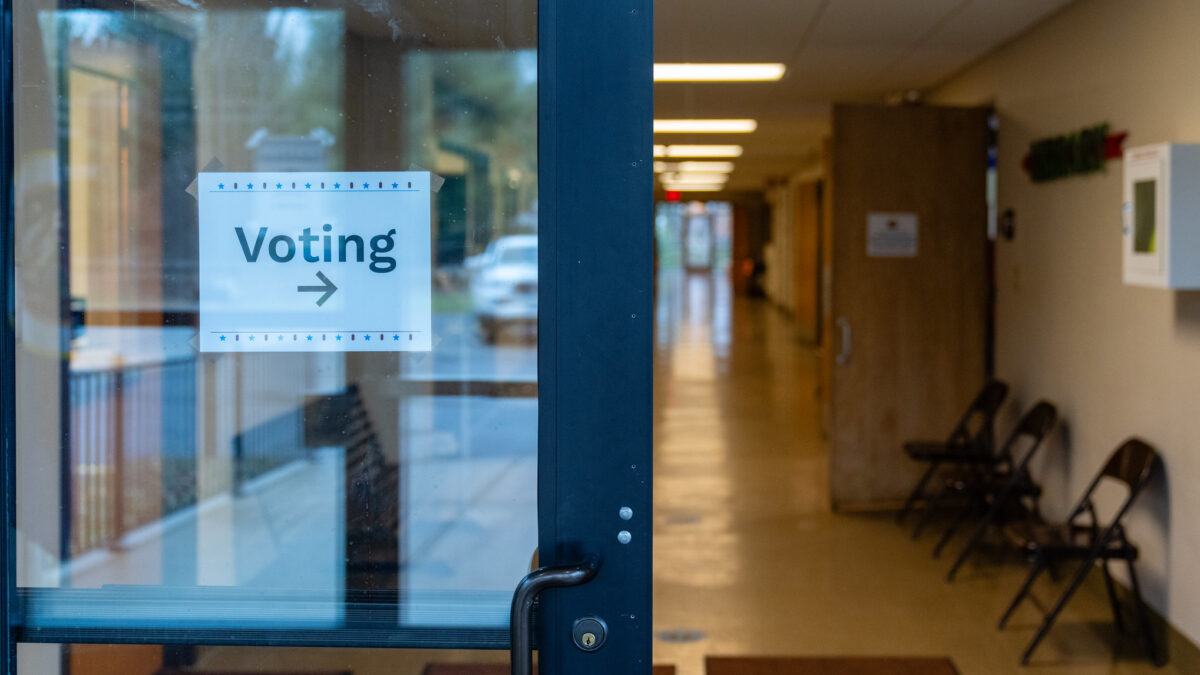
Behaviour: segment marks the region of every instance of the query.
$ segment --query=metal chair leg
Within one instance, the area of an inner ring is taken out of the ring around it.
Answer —
[[[1066,604],[1082,583],[1093,566],[1097,556],[1094,553],[1084,560],[1067,587],[1053,608],[1045,617],[1038,631],[1024,652],[1021,659],[1022,665],[1028,665],[1031,655],[1048,632]]]
[[[999,621],[997,628],[1002,631],[1016,609],[1029,592],[1036,579],[1046,567],[1046,557],[1039,552],[1035,556],[1034,563],[1025,581]]]
[[[897,524],[902,524],[912,509],[916,502],[924,492],[925,486],[932,477],[940,465],[939,461],[933,461],[922,477],[918,482],[906,500],[901,510],[896,517]]]
[[[944,548],[952,538],[954,534],[974,509],[968,507],[963,509],[959,513],[943,533],[936,545],[933,551],[933,558],[939,558]]]
[[[1120,603],[1117,596],[1114,582],[1109,569],[1109,561],[1106,559],[1101,561],[1101,566],[1110,603],[1114,618],[1114,624],[1119,634],[1126,634],[1126,628]]]
[[[932,499],[927,500],[920,518],[916,524],[911,535],[912,540],[918,539],[923,530],[931,520],[935,512],[940,506],[950,488],[944,486]]]
[[[1160,666],[1166,661],[1160,655],[1153,637],[1140,587],[1134,567],[1134,560],[1126,558],[1138,619],[1141,634],[1150,658],[1155,665]]]
[[[947,581],[953,581],[958,571],[985,535],[988,529],[994,521],[1004,503],[1005,499],[1003,494],[994,501],[978,524],[949,571],[947,577]]]
[[[1047,570],[1052,581],[1057,584],[1062,578],[1060,573],[1059,566],[1054,560],[1047,560]]]

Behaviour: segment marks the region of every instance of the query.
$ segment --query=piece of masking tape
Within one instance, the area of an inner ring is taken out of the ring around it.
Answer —
[[[218,158],[213,157],[199,173],[220,172],[225,169],[225,165]],[[185,191],[195,199],[198,199],[198,175],[189,185]]]
[[[435,173],[427,170],[412,162],[407,170],[412,171],[430,172],[430,187],[432,192],[437,193],[445,183],[446,179]]]

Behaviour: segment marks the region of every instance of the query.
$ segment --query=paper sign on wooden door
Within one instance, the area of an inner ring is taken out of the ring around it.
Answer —
[[[867,256],[872,257],[915,257],[918,253],[918,216],[913,213],[888,213],[879,212],[867,214]]]

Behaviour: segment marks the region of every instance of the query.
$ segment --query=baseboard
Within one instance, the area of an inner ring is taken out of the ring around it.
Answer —
[[[1200,647],[1183,634],[1152,606],[1147,603],[1146,608],[1152,628],[1152,632],[1161,650],[1164,644],[1166,660],[1179,672],[1187,672],[1200,673]],[[1102,574],[1089,574],[1084,585],[1092,592],[1103,597],[1107,592],[1104,586]],[[1132,607],[1133,598],[1130,590],[1115,578],[1118,598],[1124,606]]]
[[[832,510],[837,513],[864,513],[885,512],[889,511],[896,512],[903,508],[904,499],[880,500],[844,500],[832,499]]]

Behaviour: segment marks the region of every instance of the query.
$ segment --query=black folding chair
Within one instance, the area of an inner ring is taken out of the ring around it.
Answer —
[[[1046,615],[1039,629],[1022,656],[1021,663],[1026,666],[1034,650],[1045,636],[1065,605],[1082,583],[1097,561],[1101,562],[1114,619],[1118,632],[1125,633],[1125,624],[1108,564],[1109,560],[1124,560],[1127,565],[1141,635],[1150,658],[1157,666],[1162,664],[1147,618],[1147,614],[1134,566],[1139,550],[1128,541],[1121,521],[1134,501],[1150,480],[1161,461],[1152,447],[1137,439],[1128,439],[1115,451],[1099,474],[1093,480],[1066,522],[1058,525],[1040,525],[1031,529],[1011,527],[1005,532],[1019,542],[1031,558],[1032,568],[1024,583],[999,622],[999,628],[1003,629],[1016,608],[1029,593],[1031,586],[1043,570],[1061,560],[1081,559],[1080,566],[1053,608]],[[1108,526],[1101,527],[1092,499],[1093,492],[1103,479],[1110,479],[1125,485],[1129,491]]]
[[[1039,401],[1020,420],[998,453],[1004,459],[988,472],[981,471],[969,478],[948,481],[940,498],[949,493],[956,492],[968,498],[968,505],[948,527],[934,549],[934,557],[938,556],[958,528],[972,511],[971,505],[984,512],[948,574],[947,579],[952,582],[958,571],[994,524],[998,524],[1002,518],[1040,519],[1036,505],[1042,491],[1029,473],[1030,462],[1057,421],[1057,408],[1045,401]],[[1021,444],[1026,448],[1019,462],[1013,463],[1013,452]],[[1025,498],[1033,503],[1028,505],[1024,503]]]
[[[994,460],[993,423],[998,410],[1007,395],[1008,387],[1004,382],[994,380],[987,383],[977,395],[956,425],[946,441],[908,441],[903,446],[904,452],[914,460],[927,463],[928,467],[911,492],[897,516],[897,523],[902,523],[918,500],[924,495],[926,485],[943,465],[990,463]]]

